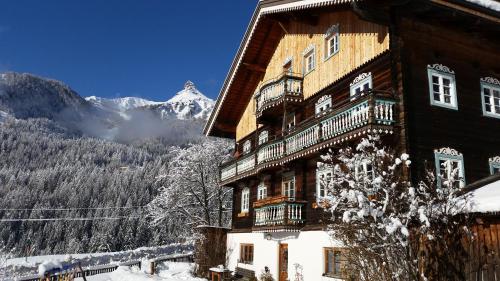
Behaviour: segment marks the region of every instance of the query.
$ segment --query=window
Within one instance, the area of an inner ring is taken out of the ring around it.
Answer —
[[[253,260],[254,248],[253,244],[240,244],[240,258],[239,262],[241,263],[248,264],[253,264]]]
[[[374,195],[377,188],[373,182],[374,178],[374,171],[373,166],[371,161],[367,160],[363,160],[355,166],[355,177],[357,181],[362,183],[367,190],[368,195]]]
[[[327,194],[327,189],[326,187],[332,182],[333,176],[333,168],[329,166],[325,165],[321,165],[323,166],[317,168],[316,173],[316,198],[319,199],[324,198]]]
[[[457,101],[457,97],[455,83],[455,77],[454,72],[447,67],[439,64],[432,65],[428,65],[427,69],[428,71],[428,79],[431,105],[439,106],[452,109],[458,109]]]
[[[343,269],[345,266],[345,262],[344,258],[342,254],[342,250],[337,248],[324,248],[325,268],[325,276],[336,277],[342,277],[343,275]]]
[[[286,116],[286,121],[285,119],[286,124],[285,126],[287,130],[289,130],[295,127],[295,113],[291,113]]]
[[[241,211],[242,213],[249,212],[250,195],[250,191],[249,188],[244,188],[242,192],[241,205]]]
[[[248,140],[244,142],[243,147],[243,154],[248,154],[251,150],[251,142],[252,141]]]
[[[318,100],[315,105],[315,111],[316,115],[318,115],[324,112],[330,108],[332,107],[332,99],[330,95],[326,95],[324,96],[323,96],[319,99]]]
[[[295,199],[295,177],[293,173],[292,171],[292,173],[288,173],[283,175],[282,188],[282,195],[286,196],[290,199]]]
[[[314,70],[315,66],[315,49],[314,45],[310,44],[308,48],[305,49],[303,53],[304,61],[303,60],[304,69],[303,74],[305,75]]]
[[[361,95],[367,91],[372,88],[372,77],[371,72],[367,73],[363,73],[356,77],[350,85],[350,96],[355,98]]]
[[[496,156],[494,157],[489,159],[490,172],[492,175],[495,174],[500,173],[500,156]]]
[[[483,115],[493,117],[500,118],[500,82],[498,79],[490,77],[481,78],[481,90],[483,111]]]
[[[261,145],[267,142],[268,140],[268,131],[266,130],[264,131],[262,131],[259,135],[259,140],[258,138],[259,145]]]
[[[339,24],[337,24],[332,26],[326,31],[325,36],[325,60],[331,57],[339,51]]]
[[[264,183],[265,182],[261,182],[258,187],[257,200],[261,200],[266,198],[267,196],[267,188]]]
[[[442,187],[444,183],[444,185],[448,186],[452,185],[456,188],[465,186],[463,155],[457,151],[451,148],[442,148],[434,151],[435,157],[435,161],[437,177],[437,181],[438,187]]]

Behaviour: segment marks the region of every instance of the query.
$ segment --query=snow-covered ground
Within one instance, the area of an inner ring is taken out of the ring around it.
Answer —
[[[13,258],[6,261],[7,276],[20,276],[33,275],[38,273],[39,265],[44,262],[59,262],[62,264],[66,264],[80,262],[83,268],[107,264],[118,264],[129,261],[134,260],[149,259],[161,256],[185,252],[189,252],[193,249],[192,244],[187,243],[185,244],[173,244],[155,247],[142,247],[134,250],[126,251],[97,253],[75,254],[53,255],[37,256]]]
[[[158,265],[158,275],[151,275],[143,272],[137,267],[132,268],[121,266],[116,270],[110,273],[96,275],[87,277],[87,281],[141,281],[145,280],[152,281],[150,280],[167,281],[206,281],[206,279],[198,278],[195,277],[191,274],[194,264],[189,263],[171,262],[166,262]],[[78,278],[74,280],[80,281],[84,279]]]

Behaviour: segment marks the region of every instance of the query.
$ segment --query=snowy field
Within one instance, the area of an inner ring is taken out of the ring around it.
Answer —
[[[141,281],[145,280],[152,281],[206,281],[206,279],[193,277],[191,273],[193,266],[191,263],[173,262],[166,262],[158,265],[158,275],[150,275],[141,271],[138,267],[131,268],[122,266],[111,273],[101,274],[87,277],[87,281]],[[82,281],[82,278],[77,278],[76,281]]]

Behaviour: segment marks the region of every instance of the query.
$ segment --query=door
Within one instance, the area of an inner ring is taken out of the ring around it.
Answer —
[[[288,278],[288,245],[286,244],[280,244],[279,249],[279,281],[286,281]]]

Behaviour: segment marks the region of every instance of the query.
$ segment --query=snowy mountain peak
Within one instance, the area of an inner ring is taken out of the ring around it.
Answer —
[[[150,105],[161,104],[160,102],[156,102],[137,97],[133,97],[113,98],[111,99],[93,96],[90,96],[85,98],[89,102],[90,102],[96,106],[104,109],[108,109],[119,112],[124,112],[128,110],[146,106]]]
[[[186,90],[190,90],[195,89],[195,86],[193,82],[189,80],[185,82],[184,89]]]
[[[162,116],[174,116],[179,119],[206,119],[214,106],[214,101],[204,95],[195,87],[194,83],[188,80],[184,85],[184,89],[180,91],[173,97],[165,103],[162,107]]]

